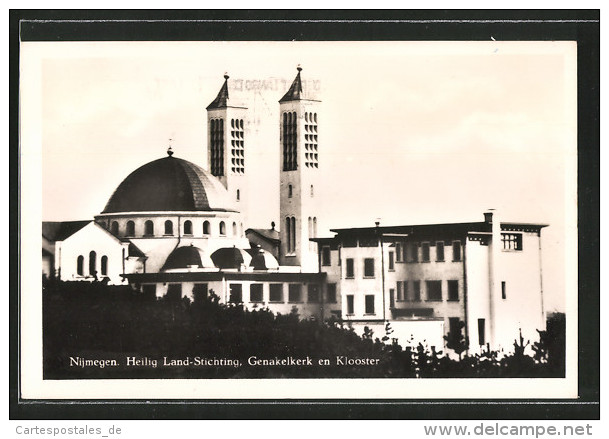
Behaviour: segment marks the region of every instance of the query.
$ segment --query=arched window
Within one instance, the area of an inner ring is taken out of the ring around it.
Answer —
[[[240,229],[239,227],[240,233],[239,237],[240,236],[243,236],[244,231],[243,230],[243,223],[240,223]]]
[[[126,227],[126,236],[134,236],[135,234],[135,225],[133,221],[128,221]]]
[[[210,225],[209,221],[204,221],[203,226],[203,234],[205,235],[209,235],[210,233]]]
[[[111,233],[116,236],[118,235],[119,231],[119,224],[117,221],[113,221],[111,224]]]
[[[295,217],[292,217],[291,220],[291,230],[292,238],[291,236],[292,248],[292,252],[295,252],[296,250],[296,221]]]
[[[84,258],[81,254],[77,259],[77,274],[81,276],[84,275]]]
[[[224,222],[222,220],[219,224],[219,231],[220,235],[226,235],[226,226]]]
[[[317,218],[315,217],[313,217],[313,237],[317,237]]]
[[[287,253],[291,253],[295,252],[296,246],[296,226],[295,217],[286,217],[286,226],[287,248]]]
[[[291,219],[287,216],[285,223],[286,229],[286,233],[285,233],[287,241],[286,244],[286,250],[287,254],[292,252],[291,233]]]
[[[184,234],[187,235],[191,235],[193,234],[192,227],[192,222],[189,220],[188,220],[184,222]]]
[[[233,222],[232,227],[233,232],[233,236],[238,236],[237,227],[237,226],[236,222]]]
[[[147,220],[145,223],[145,235],[149,235],[150,236],[154,235],[154,224],[151,220]]]
[[[312,184],[310,187],[310,196],[313,197],[314,197],[314,187]]]
[[[107,271],[108,257],[104,255],[101,259],[101,275],[105,276],[107,275]]]
[[[167,235],[173,235],[173,224],[171,220],[167,220],[166,222],[165,220],[165,227],[164,234]]]
[[[238,188],[236,191],[236,200],[239,201],[240,201],[240,191]]]
[[[94,276],[96,276],[97,272],[96,267],[96,253],[95,251],[91,251],[89,255],[89,275]]]
[[[293,192],[293,187],[290,183],[288,186],[288,197],[291,198],[292,198]]]

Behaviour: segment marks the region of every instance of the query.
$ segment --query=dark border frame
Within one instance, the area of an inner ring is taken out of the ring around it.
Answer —
[[[11,10],[9,14],[10,51],[9,132],[10,188],[9,193],[10,279],[10,358],[9,381],[10,419],[389,419],[600,419],[600,263],[599,259],[600,213],[600,10],[321,10],[256,10]],[[488,41],[491,37],[497,40],[573,40],[578,42],[578,102],[579,346],[579,398],[572,400],[301,400],[269,400],[133,401],[25,400],[20,398],[19,367],[20,226],[19,99],[19,41],[240,40],[334,40]]]

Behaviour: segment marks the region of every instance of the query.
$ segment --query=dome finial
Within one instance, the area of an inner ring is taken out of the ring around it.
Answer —
[[[225,72],[224,75],[224,79],[227,80],[229,79],[229,76],[227,72]]]
[[[170,158],[173,154],[173,151],[171,143],[173,139],[171,138],[169,138],[169,146],[167,150],[167,153]]]
[[[302,69],[301,64],[298,64],[297,67],[298,72],[302,71]]]

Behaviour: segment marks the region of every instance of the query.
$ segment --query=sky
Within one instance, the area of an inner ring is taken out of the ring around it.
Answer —
[[[249,107],[246,132],[246,164],[252,204],[248,227],[269,227],[272,220],[279,224],[279,101],[291,83],[300,63],[305,94],[322,101],[319,117],[320,184],[315,190],[322,207],[318,220],[321,236],[333,228],[373,225],[376,218],[386,225],[481,221],[484,210],[495,208],[503,220],[550,224],[543,232],[544,289],[548,292],[548,309],[564,310],[565,281],[563,274],[570,265],[576,207],[576,98],[575,45],[568,42],[260,42],[24,43],[22,52],[23,102],[22,132],[28,133],[21,151],[40,151],[42,220],[90,219],[102,211],[113,191],[130,172],[150,161],[163,157],[170,141],[176,156],[207,167],[205,107],[215,98],[228,72],[230,100]]]

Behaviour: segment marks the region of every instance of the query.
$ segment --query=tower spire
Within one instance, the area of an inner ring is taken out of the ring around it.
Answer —
[[[228,88],[228,83],[229,76],[225,71],[224,77],[225,81],[219,92],[217,96],[211,104],[206,108],[207,110],[221,108],[226,108],[228,104],[229,97]]]
[[[279,102],[284,102],[300,100],[300,99],[304,98],[300,72],[303,70],[300,64],[296,67],[298,72],[290,88],[285,95],[281,98]]]

